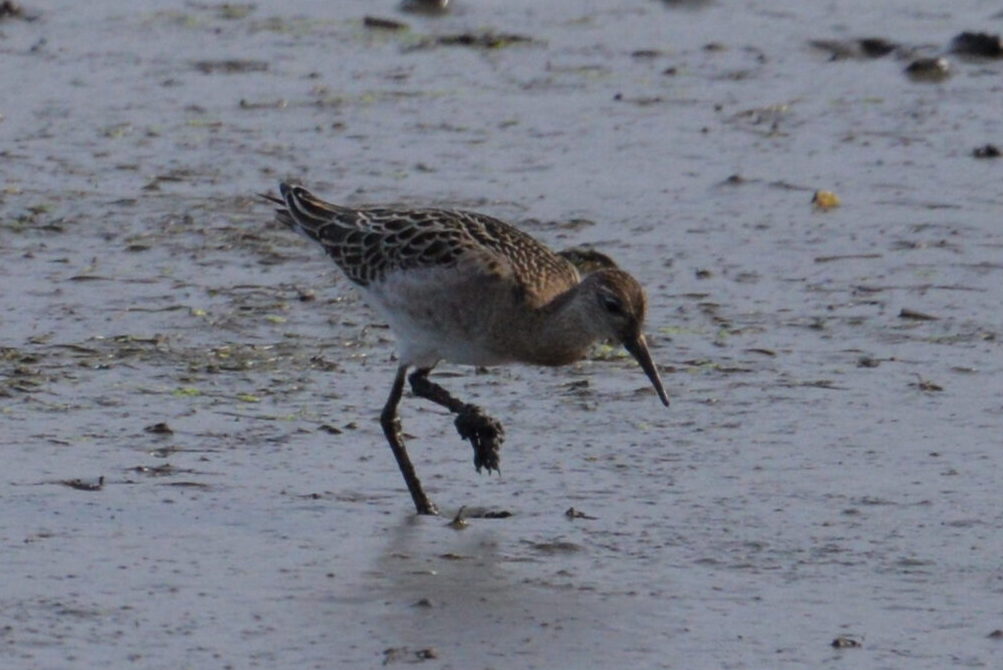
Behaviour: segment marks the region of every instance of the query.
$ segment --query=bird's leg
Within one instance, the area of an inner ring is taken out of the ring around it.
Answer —
[[[427,515],[437,515],[438,511],[434,504],[427,498],[408,455],[405,447],[401,430],[401,423],[397,413],[397,407],[401,399],[407,370],[407,365],[399,367],[389,396],[381,414],[380,422],[416,507],[418,514]]]
[[[500,422],[485,414],[478,406],[460,401],[439,385],[432,382],[427,378],[432,368],[419,368],[408,377],[412,390],[415,395],[432,401],[448,409],[457,416],[455,425],[461,437],[470,441],[474,450],[474,465],[479,473],[483,466],[489,473],[493,470],[499,473],[499,451],[504,438],[504,431]]]

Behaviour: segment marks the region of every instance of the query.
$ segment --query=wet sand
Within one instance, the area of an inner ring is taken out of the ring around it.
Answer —
[[[390,3],[347,1],[266,6],[183,3],[52,3],[0,21],[0,139],[0,383],[3,423],[1,642],[5,668],[353,668],[416,663],[435,668],[897,668],[994,667],[1001,652],[1001,450],[1002,162],[972,152],[1003,141],[1003,60],[949,54],[950,39],[962,31],[1001,32],[999,8],[958,9],[926,2],[773,3],[746,8],[718,2],[464,2],[443,17],[401,13]],[[332,201],[464,207],[510,220],[556,248],[592,243],[638,277],[650,292],[649,340],[674,404],[664,410],[629,356],[600,348],[593,360],[565,369],[439,367],[437,378],[459,397],[481,404],[507,427],[500,477],[478,476],[445,411],[407,396],[401,408],[412,458],[445,518],[417,518],[376,420],[395,371],[392,338],[321,252],[271,222],[270,208],[254,196],[292,177]],[[904,74],[911,61],[947,57],[951,75],[933,82]],[[460,506],[510,510],[510,519],[472,519],[463,531],[446,524]],[[861,55],[857,38],[883,37],[896,47],[880,57]],[[822,211],[810,202],[819,189],[835,192],[841,206]],[[406,23],[403,31],[365,26],[367,15]],[[849,44],[836,58],[812,39]]]

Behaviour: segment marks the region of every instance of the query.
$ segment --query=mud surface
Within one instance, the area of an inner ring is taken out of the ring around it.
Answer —
[[[1003,143],[1003,60],[952,52],[955,35],[1003,31],[993,3],[873,2],[459,2],[449,14],[401,13],[390,3],[344,0],[257,5],[166,2],[38,3],[0,16],[0,287],[0,404],[3,416],[1,652],[3,668],[352,668],[415,663],[440,668],[893,668],[998,667],[1000,655],[1003,499],[1001,327],[1003,163],[975,149]],[[436,380],[506,424],[501,476],[479,476],[443,410],[405,397],[402,420],[418,470],[444,517],[416,519],[376,419],[393,377],[392,339],[320,252],[271,223],[269,208],[253,196],[293,177],[333,200],[474,208],[515,222],[556,248],[591,243],[638,276],[650,291],[650,342],[674,404],[664,410],[630,357],[601,349],[590,362],[566,369],[440,367]],[[514,515],[448,525],[461,505]],[[910,63],[943,57],[947,76],[909,77]],[[840,206],[812,206],[817,190],[832,191]]]

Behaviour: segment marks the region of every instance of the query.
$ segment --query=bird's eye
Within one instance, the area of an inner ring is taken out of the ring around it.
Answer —
[[[619,299],[613,296],[604,294],[600,296],[600,302],[603,308],[609,313],[615,315],[620,315],[624,313],[623,305]]]

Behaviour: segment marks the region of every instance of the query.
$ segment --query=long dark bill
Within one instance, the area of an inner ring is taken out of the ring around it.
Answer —
[[[623,342],[624,347],[637,361],[651,382],[655,389],[658,396],[665,406],[669,406],[669,399],[664,389],[658,372],[650,356],[644,336],[639,334],[636,339]]]

